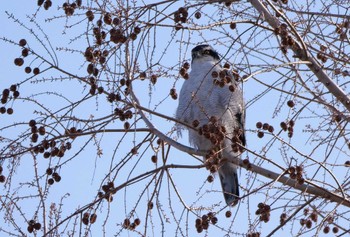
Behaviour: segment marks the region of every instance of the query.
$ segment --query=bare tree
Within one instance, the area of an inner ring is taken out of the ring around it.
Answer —
[[[349,234],[349,189],[350,167],[348,131],[350,100],[348,96],[350,20],[347,1],[328,0],[320,1],[262,0],[238,1],[107,1],[69,1],[60,5],[50,0],[38,0],[37,5],[28,2],[23,13],[14,11],[3,12],[7,31],[1,33],[1,50],[8,53],[2,57],[2,87],[0,131],[1,234],[11,236],[192,236],[271,236],[275,235],[310,236],[331,233],[341,236]],[[244,90],[247,116],[246,126],[247,146],[237,163],[241,166],[240,175],[241,198],[235,207],[227,207],[223,199],[219,182],[209,160],[203,164],[201,156],[207,156],[209,151],[199,151],[189,146],[186,134],[179,138],[175,125],[179,123],[201,133],[201,128],[194,123],[187,125],[174,119],[178,93],[190,70],[190,51],[194,46],[205,43],[211,45],[220,53],[224,67],[233,71]]]

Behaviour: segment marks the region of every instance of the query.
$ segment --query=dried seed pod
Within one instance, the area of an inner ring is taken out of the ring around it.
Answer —
[[[190,64],[188,62],[184,62],[183,67],[184,68],[187,70],[190,68]]]
[[[14,99],[18,98],[20,94],[19,91],[14,91],[13,94]]]
[[[130,153],[134,155],[138,154],[138,149],[135,147],[131,149]]]
[[[180,7],[178,10],[178,12],[183,14],[187,12],[187,9],[184,7]]]
[[[153,74],[152,73],[151,78],[150,80],[153,85],[156,84],[157,80],[157,75]]]
[[[94,213],[90,215],[90,222],[91,224],[95,223],[97,218],[97,214]]]
[[[129,122],[125,122],[124,125],[124,129],[127,130],[130,128],[130,123]]]
[[[10,90],[8,89],[4,89],[2,95],[4,97],[8,97],[10,93]]]
[[[120,24],[120,19],[116,17],[112,19],[114,20],[112,21],[113,25],[115,25],[116,26]],[[136,32],[135,31],[135,33],[136,33]]]
[[[182,77],[186,80],[190,79],[189,78],[189,74],[188,73],[184,73],[186,74]]]
[[[220,74],[216,71],[212,71],[212,73],[211,74],[213,78],[217,78],[219,75]]]
[[[270,125],[268,128],[268,131],[271,133],[275,132],[274,131],[274,127]]]
[[[229,88],[230,91],[233,92],[235,91],[235,86],[234,85],[230,85]]]
[[[205,231],[206,230],[209,228],[209,220],[205,221],[203,221],[202,227]]]
[[[286,30],[287,28],[288,27],[286,23],[282,23],[280,26],[280,27],[282,30]]]
[[[264,212],[270,212],[271,209],[270,205],[264,204],[264,208],[263,206]]]
[[[0,183],[4,183],[6,181],[6,177],[4,175],[0,175]]]
[[[198,132],[199,135],[203,135],[203,128],[201,127],[199,127]]]
[[[44,126],[40,126],[38,130],[39,134],[43,136],[44,134],[45,136],[46,130],[45,132],[45,127]]]
[[[231,22],[230,25],[230,29],[234,30],[236,27],[236,23],[235,22]]]
[[[203,227],[201,226],[196,228],[198,234],[199,233],[203,232]]]
[[[292,127],[294,127],[295,123],[294,120],[290,120],[289,122],[289,126]]]
[[[318,216],[316,212],[312,212],[310,215],[310,219],[315,222],[317,222]]]
[[[306,220],[306,224],[305,222],[306,228],[310,229],[312,226],[312,221],[310,220]]]
[[[50,0],[46,0],[44,3],[44,9],[47,10],[52,6],[52,1]]]
[[[278,27],[274,29],[274,31],[275,35],[279,35],[280,33],[280,27],[279,29]]]
[[[195,226],[197,227],[202,225],[202,219],[198,218],[195,220]]]
[[[339,232],[339,228],[336,226],[335,225],[332,229],[332,232],[335,234]]]
[[[89,223],[89,218],[85,216],[85,214],[89,214],[87,213],[85,213],[83,218],[82,217],[82,222],[84,225],[88,225]]]
[[[52,175],[52,176],[54,180],[54,181],[59,182],[61,181],[61,176],[56,172],[55,171]]]
[[[198,10],[195,14],[195,18],[198,19],[202,18],[201,17],[201,14]]]
[[[227,74],[227,71],[225,70],[221,70],[219,73],[219,78],[224,79]]]
[[[323,230],[324,233],[327,234],[330,232],[330,227],[329,226],[325,226]]]
[[[287,219],[287,214],[286,213],[282,213],[280,216],[280,219],[284,219],[283,220]]]
[[[39,223],[35,223],[33,226],[34,229],[36,230],[40,230],[41,228],[41,224]]]
[[[183,67],[182,67],[179,72],[179,74],[183,77],[187,72],[187,70]]]
[[[21,54],[23,57],[27,57],[29,54],[29,49],[28,48],[24,48],[21,53]]]
[[[6,111],[8,115],[14,114],[13,113],[13,109],[12,108],[8,108]]]
[[[230,76],[225,76],[224,81],[227,85],[228,84],[231,83],[232,79]]]
[[[207,177],[207,181],[210,183],[212,183],[214,181],[214,177],[211,175],[210,175]]]
[[[31,129],[31,131],[33,134],[38,132],[37,126],[32,126]]]
[[[217,172],[218,168],[216,165],[212,165],[210,168],[210,172],[213,173]]]
[[[126,110],[124,114],[125,118],[130,119],[131,119],[133,115],[131,111],[132,110],[127,110],[127,112]]]
[[[49,140],[43,140],[41,144],[42,146],[45,150],[49,149],[50,145],[48,141]]]
[[[216,123],[218,120],[216,116],[211,116],[209,119],[210,122],[212,123]]]
[[[285,122],[281,122],[280,124],[281,128],[285,131],[287,131],[287,124]]]
[[[288,36],[287,39],[287,44],[290,46],[294,45],[295,43],[294,39],[290,36]]]
[[[261,129],[263,125],[262,122],[260,122],[260,121],[256,123],[256,128]]]
[[[40,73],[40,69],[38,68],[34,68],[33,70],[33,74],[36,75],[38,75]]]
[[[217,225],[218,219],[218,218],[214,216],[214,217],[211,218],[211,223],[215,225],[216,223]]]
[[[297,180],[299,185],[303,185],[305,181],[305,179],[303,178],[301,178]]]
[[[111,25],[112,23],[112,18],[110,14],[111,13],[106,13],[103,18],[104,23],[108,25]]]
[[[135,33],[131,33],[129,36],[130,39],[132,40],[136,40],[137,38],[137,34]]]
[[[14,63],[16,66],[22,66],[24,64],[24,60],[21,58],[15,58]]]
[[[321,59],[322,63],[326,63],[327,61],[327,57],[323,56]]]
[[[137,226],[140,225],[141,221],[139,218],[137,218],[134,220],[134,224]]]
[[[51,155],[51,153],[49,152],[45,152],[43,155],[44,158],[46,159],[50,157]]]
[[[319,59],[322,59],[323,55],[322,53],[318,52],[316,56],[318,60]]]
[[[49,185],[53,185],[54,184],[54,180],[55,179],[52,178],[48,179],[48,183]]]
[[[34,144],[35,143],[37,142],[38,138],[38,134],[34,133],[33,135],[32,133],[31,140]]]
[[[200,124],[198,120],[194,120],[192,123],[193,128],[194,127],[198,127],[199,125]]]
[[[89,21],[93,21],[95,17],[93,12],[90,10],[88,10],[85,14],[87,17]]]
[[[32,225],[30,225],[27,227],[27,231],[30,233],[32,233],[34,229]]]
[[[341,26],[337,25],[336,24],[336,28],[335,32],[338,34],[339,34],[343,33],[342,28]]]
[[[297,173],[299,173],[303,172],[303,166],[301,165],[297,165],[295,168]]]
[[[288,173],[293,174],[295,173],[295,168],[296,167],[292,166],[288,168]]]
[[[204,222],[209,220],[209,219],[207,215],[203,215],[202,218],[203,223]]]
[[[151,158],[151,160],[153,163],[157,163],[157,156],[155,155],[154,154]]]
[[[46,173],[48,175],[52,175],[53,171],[52,168],[47,168]]]
[[[139,77],[140,77],[141,80],[146,78],[147,76],[146,72],[141,72]]]
[[[130,230],[134,230],[136,227],[135,223],[131,223],[129,227]]]
[[[289,100],[288,99],[287,104],[290,108],[292,108],[296,105],[295,104],[293,100]]]
[[[34,120],[30,120],[29,122],[29,126],[32,127],[34,127],[36,125],[36,121]]]
[[[250,164],[250,162],[248,158],[247,158],[243,160],[243,164],[246,166]]]
[[[139,26],[135,26],[133,30],[135,34],[137,34],[141,33],[141,28]]]
[[[262,127],[264,131],[265,130],[268,130],[269,126],[269,124],[268,123],[264,123]]]

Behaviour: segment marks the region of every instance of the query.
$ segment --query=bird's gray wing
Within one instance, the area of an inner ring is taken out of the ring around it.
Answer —
[[[242,145],[245,146],[246,146],[245,128],[245,111],[244,104],[242,104],[243,106],[242,111],[237,111],[235,115],[237,123],[238,123],[238,129],[241,131],[239,135],[239,139],[240,139]]]
[[[235,89],[232,93],[228,88],[228,85],[227,87],[219,88],[221,90],[219,94],[219,104],[220,104],[227,107],[225,108],[229,111],[230,117],[230,118],[225,120],[225,126],[229,126],[230,127],[229,131],[234,130],[232,131],[240,132],[237,134],[241,144],[244,146],[246,145],[245,128],[245,107],[243,99],[243,94],[241,89],[238,84],[235,84]]]

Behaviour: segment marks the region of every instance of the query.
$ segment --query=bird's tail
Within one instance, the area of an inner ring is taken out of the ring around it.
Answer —
[[[237,166],[229,162],[225,162],[219,169],[218,171],[221,183],[224,196],[226,202],[229,206],[238,204],[237,203],[237,199],[239,198],[239,188],[237,170]]]

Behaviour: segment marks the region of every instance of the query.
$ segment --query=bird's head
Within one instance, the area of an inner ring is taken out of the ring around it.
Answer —
[[[197,61],[213,61],[217,62],[221,59],[220,58],[217,52],[209,45],[199,45],[192,49],[192,63],[196,62]]]

